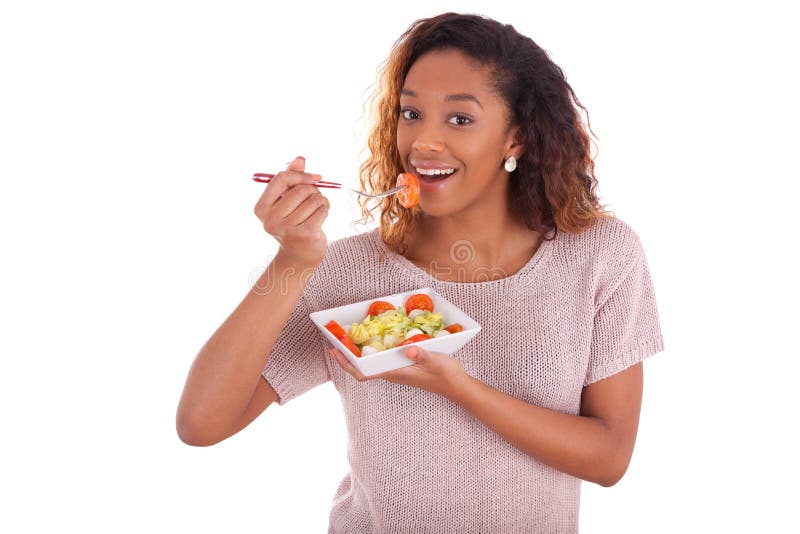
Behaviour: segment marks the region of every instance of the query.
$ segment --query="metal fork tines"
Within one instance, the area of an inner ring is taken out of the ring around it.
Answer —
[[[356,189],[348,188],[353,192],[367,197],[374,198],[382,198],[396,193],[404,189],[406,186],[399,186],[384,192],[377,194],[372,194],[366,193]]]

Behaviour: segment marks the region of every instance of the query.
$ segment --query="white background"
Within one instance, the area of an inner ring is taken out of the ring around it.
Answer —
[[[412,1],[387,6],[264,2],[4,2],[0,8],[0,219],[2,235],[2,321],[0,529],[5,532],[325,532],[333,493],[347,470],[344,422],[336,389],[327,383],[282,407],[275,405],[241,433],[211,448],[188,447],[176,437],[175,412],[187,372],[197,351],[246,294],[253,277],[277,250],[252,211],[264,186],[250,180],[253,171],[275,172],[296,155],[305,155],[309,171],[354,186],[364,143],[362,104],[393,42],[414,20],[447,11],[477,12],[512,25],[548,51],[587,108],[598,142],[597,172],[602,200],[641,235],[656,290],[666,350],[645,363],[645,395],[636,450],[626,477],[611,489],[583,483],[581,532],[783,532],[793,525],[798,476],[795,385],[798,377],[796,224],[798,91],[796,20],[779,3],[680,3],[462,2]],[[333,190],[331,213],[323,228],[331,241],[354,233],[355,200]]]

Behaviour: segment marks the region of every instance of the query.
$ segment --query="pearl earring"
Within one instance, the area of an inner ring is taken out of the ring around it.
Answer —
[[[512,172],[516,169],[517,163],[516,159],[512,156],[509,156],[505,161],[504,166],[505,170],[510,173],[511,172]]]

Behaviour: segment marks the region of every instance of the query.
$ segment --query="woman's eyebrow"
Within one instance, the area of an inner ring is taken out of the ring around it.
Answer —
[[[446,101],[472,101],[476,103],[479,107],[483,108],[479,100],[474,96],[470,94],[464,93],[455,94],[448,95],[443,99]],[[414,91],[407,89],[402,89],[400,94],[412,97],[417,97],[417,95]]]

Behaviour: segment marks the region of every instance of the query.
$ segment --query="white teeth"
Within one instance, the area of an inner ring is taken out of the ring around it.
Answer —
[[[455,172],[455,169],[424,169],[416,168],[417,172],[422,175],[434,175],[451,174]]]

